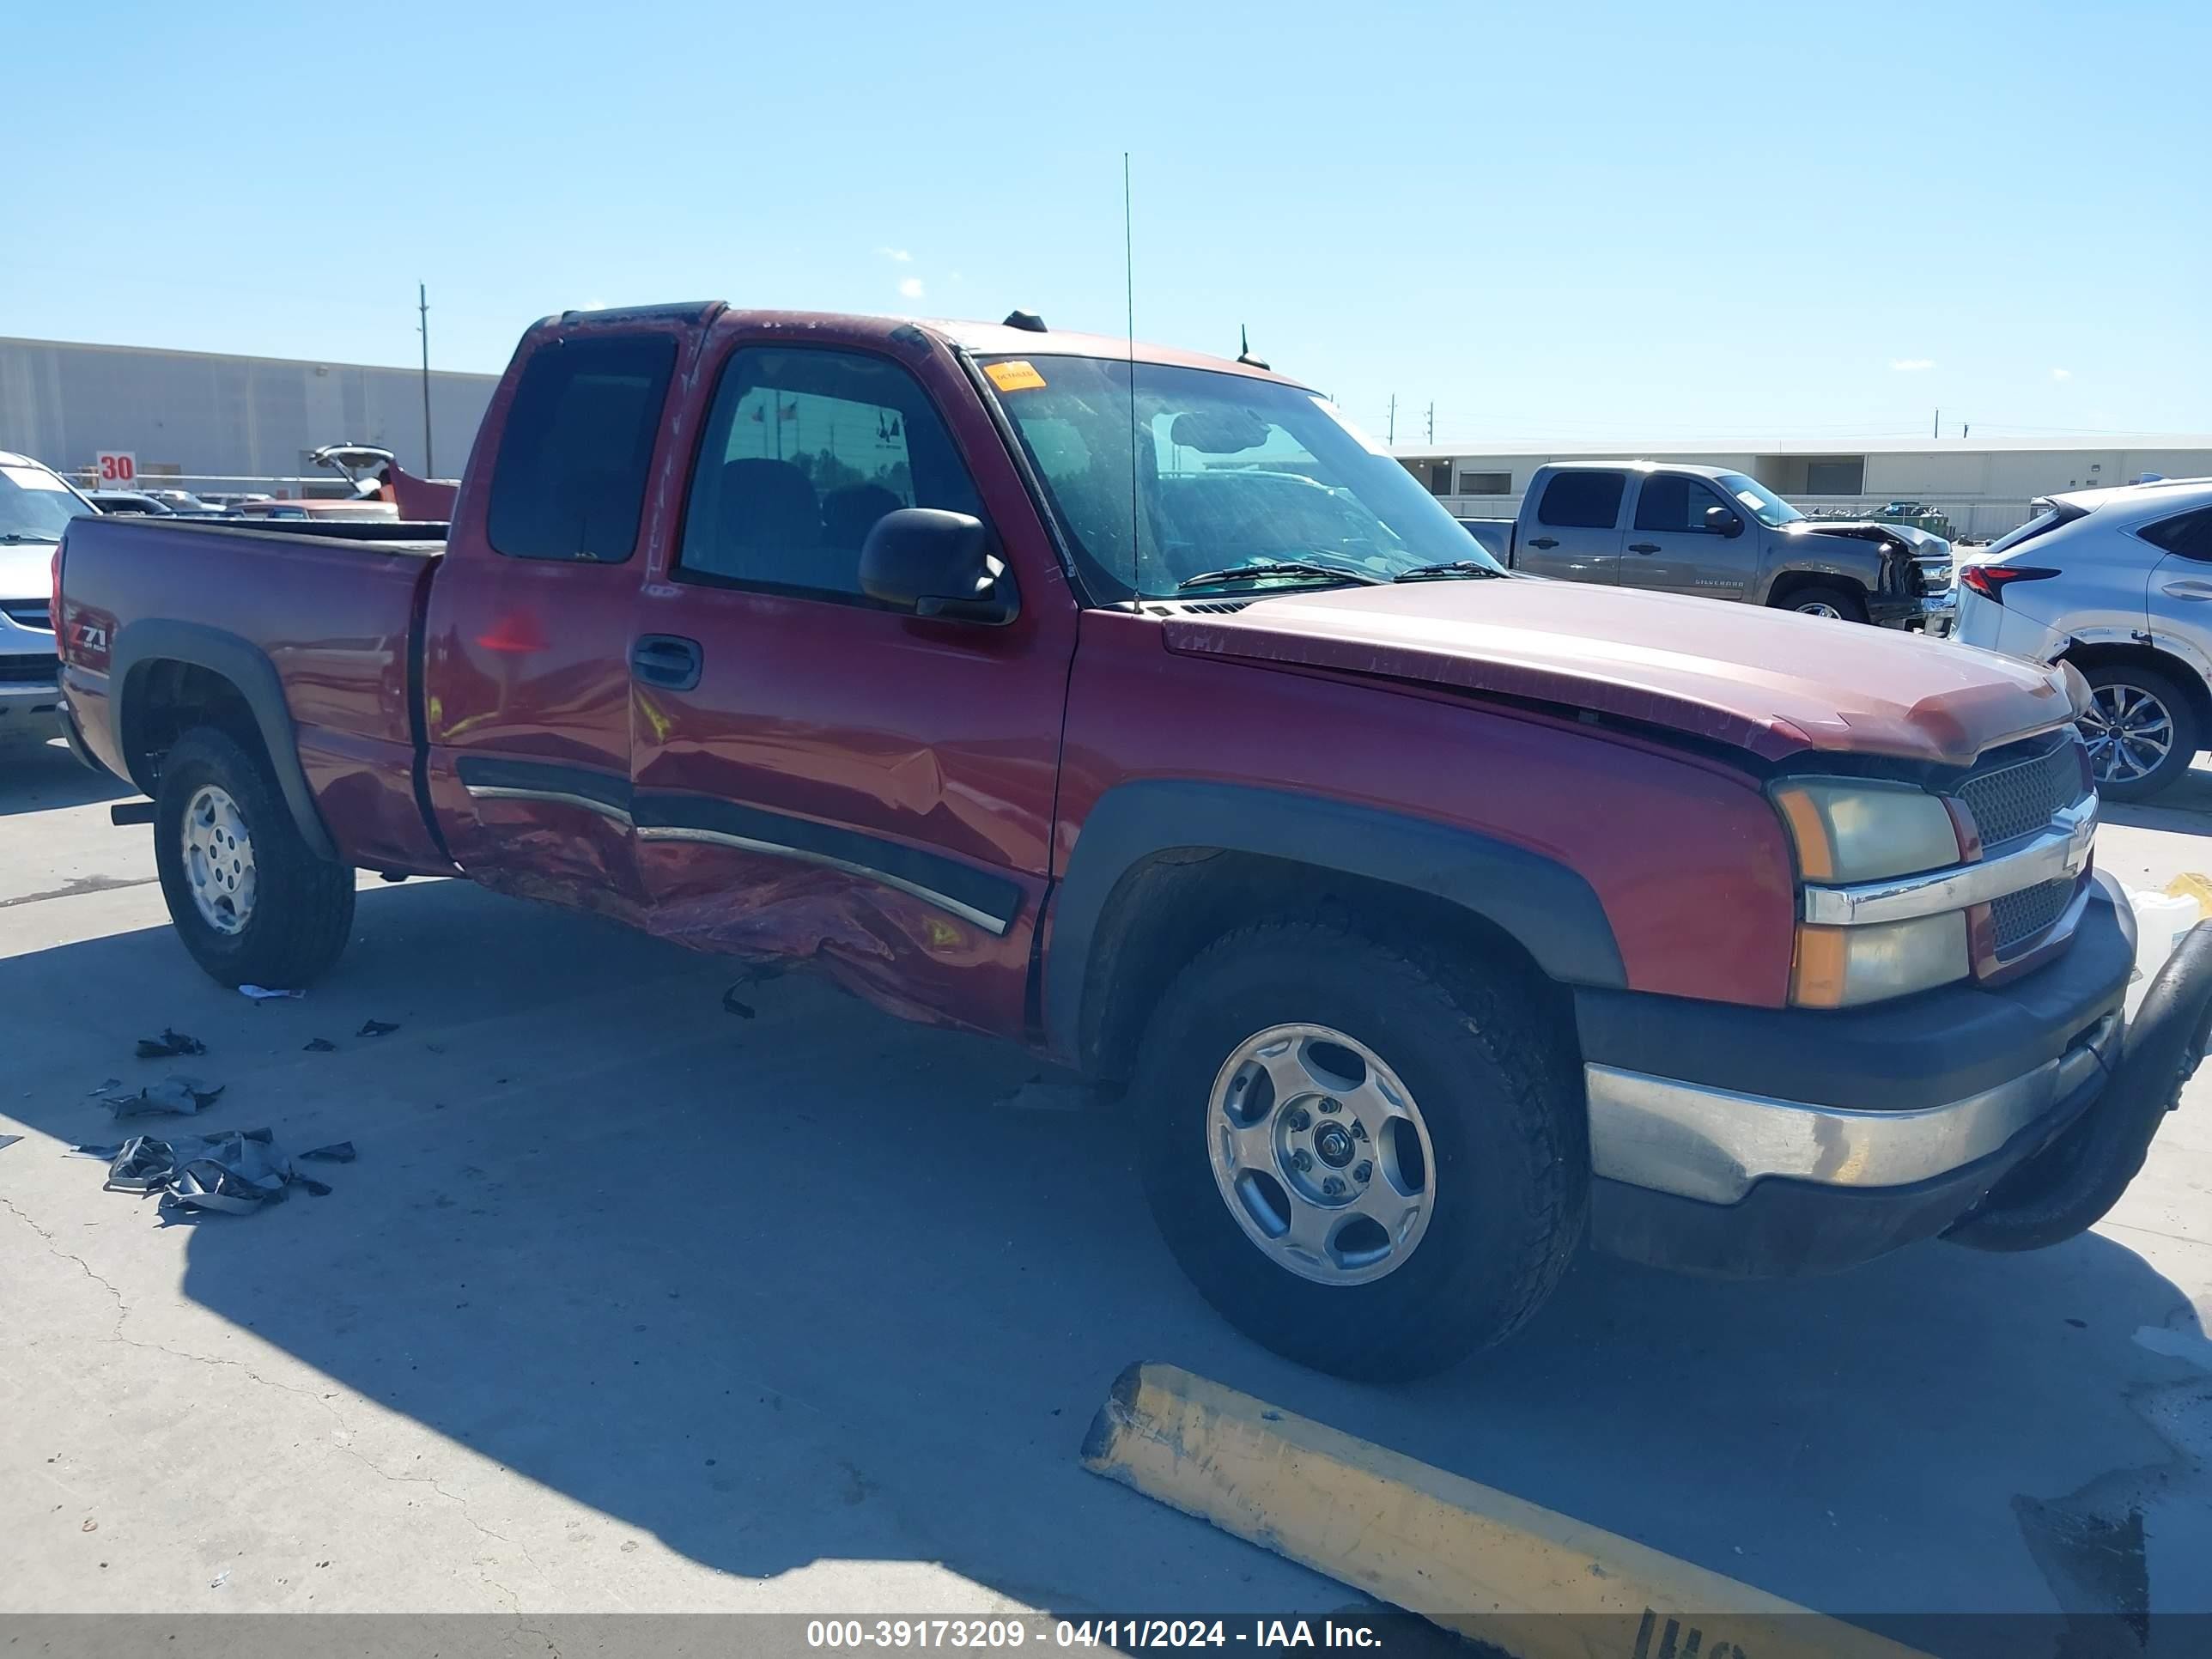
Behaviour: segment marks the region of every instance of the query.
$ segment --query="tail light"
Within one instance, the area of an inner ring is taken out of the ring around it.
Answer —
[[[50,562],[51,589],[50,593],[49,622],[54,635],[58,656],[62,655],[62,546],[58,543]]]
[[[1961,584],[1978,594],[2002,605],[2005,590],[2018,582],[2045,580],[2059,574],[2055,568],[1996,564],[1969,564],[1962,567],[1959,574]]]

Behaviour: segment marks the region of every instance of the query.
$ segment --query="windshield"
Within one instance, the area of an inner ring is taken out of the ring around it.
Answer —
[[[38,465],[0,464],[0,541],[58,541],[70,520],[86,515],[92,510],[56,476]]]
[[[1762,523],[1771,528],[1802,520],[1805,515],[1754,479],[1742,474],[1722,474],[1717,483]]]
[[[1457,564],[1503,573],[1431,494],[1322,398],[1293,386],[1213,370],[1136,364],[1133,420],[1129,364],[1106,359],[1042,356],[989,362],[984,368],[1043,486],[1091,591],[1097,598],[1165,597],[1218,586],[1236,592],[1324,584],[1337,569],[1345,581],[1387,580],[1419,567]],[[1237,568],[1288,562],[1325,568],[1238,575]]]

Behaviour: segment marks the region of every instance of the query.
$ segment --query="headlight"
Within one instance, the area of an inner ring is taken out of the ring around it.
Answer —
[[[1950,814],[1942,800],[1911,786],[1870,781],[1822,779],[1790,781],[1774,787],[1771,796],[1792,837],[1800,875],[1806,883],[1841,885],[1890,879],[1955,866],[1964,856]],[[1963,910],[1868,926],[1798,926],[1790,998],[1794,1006],[1834,1008],[1903,995],[1969,976],[1972,959],[1966,915]]]
[[[1849,884],[1908,875],[1953,865],[1963,856],[1949,813],[1940,799],[1909,785],[1829,779],[1789,781],[1775,787],[1771,795],[1792,836],[1802,879],[1826,884]]]
[[[1800,926],[1797,932],[1790,1000],[1796,1006],[1838,1008],[1899,996],[1967,977],[1972,963],[1966,912],[1954,911],[1900,921],[1860,927]]]

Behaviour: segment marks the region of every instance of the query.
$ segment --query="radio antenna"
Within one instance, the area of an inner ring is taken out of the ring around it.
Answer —
[[[1133,226],[1129,152],[1123,152],[1124,191],[1125,299],[1127,346],[1127,366],[1131,444],[1130,467],[1132,590],[1133,605],[1141,592],[1139,568],[1141,528],[1137,445],[1139,434],[1134,380],[1136,366],[1134,330]]]

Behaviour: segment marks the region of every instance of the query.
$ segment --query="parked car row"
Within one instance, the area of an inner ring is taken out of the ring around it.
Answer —
[[[1318,394],[1262,367],[1048,330],[689,306],[549,317],[526,333],[493,401],[447,536],[410,526],[70,517],[54,570],[68,738],[83,757],[146,790],[162,893],[184,945],[218,983],[304,986],[350,939],[357,871],[452,877],[600,913],[693,948],[817,968],[896,1013],[997,1036],[1126,1090],[1128,1134],[1158,1224],[1195,1285],[1234,1323],[1294,1359],[1361,1377],[1416,1376],[1506,1336],[1537,1311],[1581,1245],[1719,1275],[1787,1274],[1846,1266],[1926,1237],[2013,1251],[2077,1236],[2118,1201],[2196,1060],[2212,985],[2212,931],[2177,950],[2130,1021],[2133,912],[2091,858],[2100,807],[2077,720],[2094,712],[2076,669],[1905,636],[1945,595],[1915,543],[1810,530],[1749,478],[1668,468],[1555,469],[1541,477],[1506,553],[1613,568],[1600,588],[1515,576]],[[1732,609],[1698,572],[1735,541],[1753,548]],[[1827,612],[1768,609],[1784,577],[1834,596]]]

